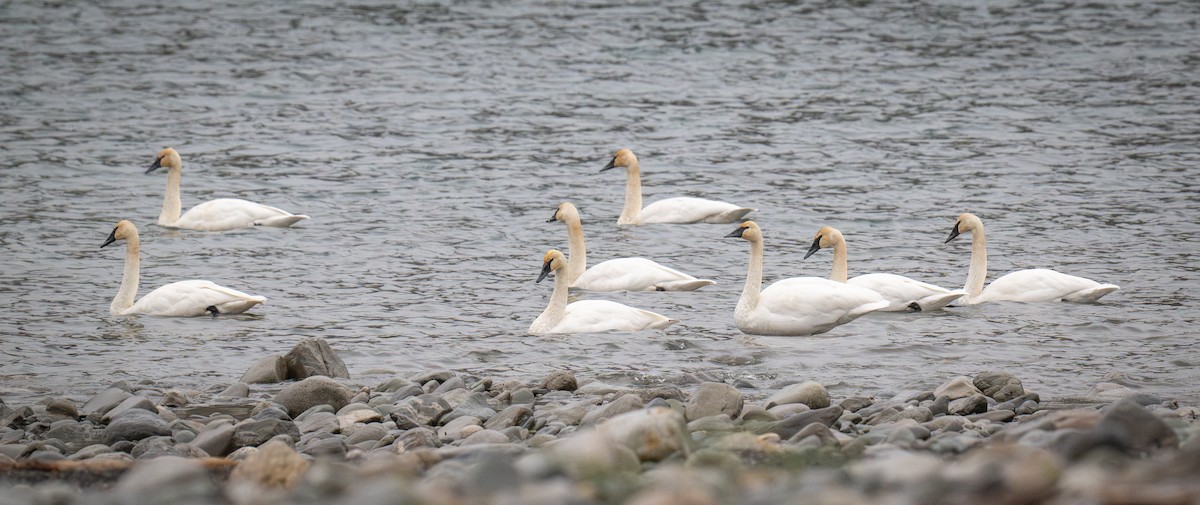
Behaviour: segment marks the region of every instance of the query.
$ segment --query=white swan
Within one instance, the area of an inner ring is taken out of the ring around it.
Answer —
[[[637,257],[611,259],[587,268],[586,251],[580,216],[576,207],[568,201],[560,204],[548,222],[559,221],[566,223],[568,233],[570,252],[566,276],[570,282],[570,288],[594,291],[693,291],[707,285],[715,284],[713,280],[701,279],[667,267],[648,259]]]
[[[625,203],[617,225],[636,225],[662,223],[690,224],[695,223],[715,223],[719,224],[735,222],[756,209],[741,207],[724,202],[690,197],[677,197],[660,200],[642,208],[642,198],[639,163],[637,158],[630,149],[619,149],[613,158],[601,171],[607,170],[617,167],[623,167],[627,170]]]
[[[162,316],[198,316],[206,314],[238,314],[266,301],[265,297],[251,295],[215,284],[206,280],[186,280],[165,285],[148,293],[135,303],[134,301],[138,289],[140,264],[139,253],[139,237],[136,227],[129,221],[121,220],[114,228],[101,248],[119,240],[126,240],[126,247],[124,271],[120,288],[110,307],[112,315],[123,315],[140,314]]]
[[[212,200],[196,205],[181,216],[180,186],[182,171],[181,159],[177,151],[169,147],[158,152],[153,164],[146,171],[146,175],[161,167],[167,167],[168,173],[166,192],[158,222],[159,226],[207,231],[221,231],[260,226],[288,227],[301,220],[308,219],[306,215],[295,215],[280,209],[240,199],[226,198]]]
[[[679,321],[656,313],[627,306],[616,302],[601,300],[583,300],[567,304],[569,285],[568,276],[561,271],[567,264],[566,259],[560,251],[551,249],[544,256],[543,267],[537,281],[539,282],[552,272],[556,272],[554,288],[548,306],[530,326],[529,333],[535,334],[550,333],[588,333],[614,330],[619,331],[637,331],[649,328],[662,329]]]
[[[760,228],[752,221],[746,221],[725,237],[739,237],[750,242],[751,250],[746,284],[735,310],[735,322],[740,331],[748,334],[778,336],[803,336],[819,334],[851,321],[867,313],[887,307],[889,303],[872,290],[823,278],[807,277],[783,279],[761,290],[763,263],[763,237]]]
[[[806,259],[822,248],[833,248],[833,266],[830,279],[870,289],[880,294],[890,305],[881,311],[904,311],[910,309],[924,311],[939,310],[967,293],[963,290],[950,290],[896,274],[878,273],[866,274],[847,279],[847,246],[844,238],[839,230],[826,226],[818,231],[810,248],[804,258]]]
[[[962,233],[972,233],[972,255],[965,288],[967,295],[963,301],[970,305],[993,301],[1043,302],[1064,301],[1086,303],[1094,302],[1105,295],[1119,289],[1117,285],[1099,283],[1089,279],[1070,275],[1047,269],[1031,269],[1015,271],[1000,277],[984,288],[987,272],[986,239],[983,223],[977,216],[969,213],[962,213],[945,242],[948,243]]]

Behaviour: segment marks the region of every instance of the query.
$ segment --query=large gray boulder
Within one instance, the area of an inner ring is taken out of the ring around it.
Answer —
[[[351,389],[332,379],[322,376],[314,376],[286,386],[275,396],[274,401],[287,409],[289,415],[295,417],[313,406],[322,405],[330,405],[334,410],[338,410],[350,403],[354,393]]]
[[[257,384],[276,383],[288,379],[288,364],[282,355],[276,354],[263,358],[253,364],[245,373],[242,377],[239,382],[249,384]]]
[[[283,357],[286,362],[289,377],[295,379],[302,379],[314,376],[324,376],[338,378],[351,378],[344,363],[334,352],[327,342],[322,338],[305,338]]]

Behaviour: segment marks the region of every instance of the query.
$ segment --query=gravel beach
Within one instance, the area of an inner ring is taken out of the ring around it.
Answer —
[[[236,383],[215,385],[203,391],[164,389],[149,381],[117,383],[80,404],[64,398],[46,398],[31,405],[0,405],[0,504],[145,503],[285,504],[290,503],[628,503],[632,504],[805,503],[1200,503],[1200,409],[1112,384],[1098,384],[1092,405],[1055,405],[1049,392],[1026,391],[1017,375],[992,371],[947,378],[933,391],[905,391],[890,398],[832,397],[823,385],[803,377],[762,388],[744,388],[698,379],[694,386],[636,388],[607,384],[561,370],[525,381],[496,381],[440,369],[371,385],[356,382],[332,348],[321,339],[305,339],[288,354],[264,357]]]

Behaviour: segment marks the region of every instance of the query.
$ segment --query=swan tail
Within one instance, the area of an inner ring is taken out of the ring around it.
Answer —
[[[694,291],[706,286],[715,284],[715,281],[704,279],[694,279],[692,280],[666,281],[655,284],[656,291]]]
[[[871,312],[884,310],[890,306],[890,302],[884,300],[880,300],[870,303],[864,304],[847,312],[846,317],[847,317],[846,322]]]
[[[288,215],[271,217],[266,219],[259,220],[254,222],[255,227],[256,226],[289,227],[298,222],[310,218],[306,215],[292,215]]]
[[[220,304],[212,307],[215,308],[217,313],[224,314],[239,314],[248,310],[259,304],[265,303],[266,298],[262,296],[248,296],[250,297]]]
[[[1079,303],[1091,303],[1106,295],[1119,289],[1119,286],[1111,284],[1102,284],[1095,287],[1079,291],[1063,297],[1064,301]]]
[[[710,217],[704,220],[703,222],[715,224],[725,224],[737,222],[743,219],[743,217],[752,212],[758,210],[753,208],[735,208]]]
[[[925,312],[939,310],[967,294],[964,290],[956,290],[945,293],[941,293],[923,298],[915,302],[921,311]]]

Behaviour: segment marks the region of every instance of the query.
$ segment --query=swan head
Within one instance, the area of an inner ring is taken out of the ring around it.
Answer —
[[[550,249],[544,256],[542,270],[536,282],[540,282],[552,272],[565,267],[567,263],[564,255],[559,251],[555,249]]]
[[[177,151],[170,147],[166,147],[157,153],[154,161],[144,173],[149,174],[162,167],[170,169],[181,169],[181,158]]]
[[[570,220],[579,221],[580,217],[577,209],[571,202],[562,202],[556,209],[554,215],[546,222],[552,222],[556,221],[569,222]]]
[[[637,158],[631,150],[626,148],[622,148],[615,153],[613,157],[606,166],[600,170],[603,171],[618,167],[623,167],[627,168],[637,164]]]
[[[116,225],[106,240],[102,245],[101,248],[105,247],[119,240],[136,240],[138,233],[134,224],[127,220],[121,220]]]
[[[761,230],[755,222],[751,221],[745,221],[739,225],[739,227],[725,236],[726,238],[733,237],[741,238],[748,241],[758,241],[762,240],[762,235]]]
[[[815,235],[813,243],[804,257],[806,259],[818,251],[823,248],[835,247],[840,242],[844,242],[844,238],[839,230],[832,227],[826,226],[820,229]]]
[[[948,243],[959,235],[965,233],[969,233],[978,230],[983,230],[983,224],[980,218],[970,213],[963,213],[959,215],[956,223],[945,242]]]

